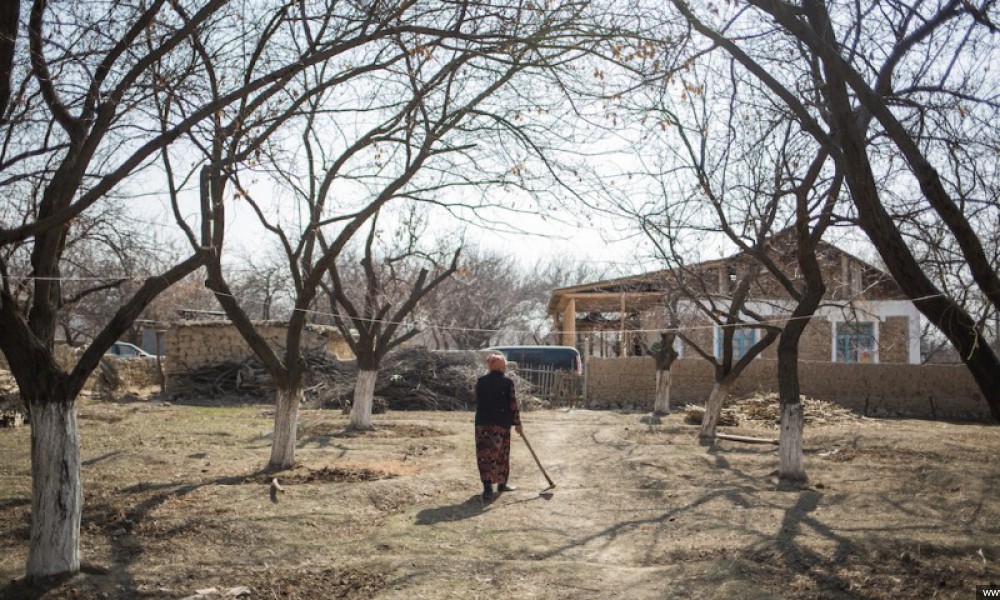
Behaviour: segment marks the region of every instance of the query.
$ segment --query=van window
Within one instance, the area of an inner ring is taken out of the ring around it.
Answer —
[[[546,367],[568,371],[580,372],[581,368],[580,356],[576,348],[565,346],[511,346],[507,347],[495,347],[490,349],[502,353],[510,361],[516,362],[526,367]]]

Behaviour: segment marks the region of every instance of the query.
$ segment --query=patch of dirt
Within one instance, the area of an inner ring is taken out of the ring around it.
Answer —
[[[301,435],[325,437],[355,437],[359,436],[416,438],[439,437],[446,435],[444,431],[438,428],[421,424],[404,423],[379,425],[371,431],[358,431],[348,430],[346,420],[311,423],[300,426]]]
[[[685,423],[682,413],[651,421],[646,415],[586,410],[544,410],[523,414],[525,434],[556,487],[550,489],[524,443],[515,434],[511,448],[511,482],[520,488],[484,505],[475,458],[471,412],[390,412],[373,419],[377,431],[337,437],[347,420],[337,411],[304,409],[295,469],[265,474],[274,415],[256,406],[214,407],[152,403],[102,404],[88,400],[79,407],[81,428],[84,498],[81,550],[86,569],[78,576],[30,588],[20,581],[27,558],[30,516],[30,432],[25,427],[0,432],[0,598],[47,600],[181,599],[214,587],[217,598],[234,589],[251,599],[360,598],[395,600],[508,597],[557,599],[767,598],[812,599],[972,598],[978,585],[1000,580],[1000,467],[993,458],[1000,450],[995,426],[906,420],[855,419],[807,425],[804,442],[808,483],[778,488],[776,447],[728,442],[708,448],[698,445],[698,428]],[[775,438],[771,425],[741,419],[740,434]],[[286,491],[271,498],[268,484],[276,476]]]
[[[374,597],[387,586],[387,577],[385,573],[349,568],[327,568],[277,571],[259,569],[243,574],[237,578],[240,585],[251,587],[253,597],[270,598],[281,598],[289,600],[312,600],[322,598],[353,599],[365,599]]]
[[[313,469],[302,467],[274,474],[269,474],[261,476],[258,481],[262,483],[268,483],[275,477],[283,484],[334,483],[355,483],[395,478],[412,469],[405,469],[400,465],[388,465],[381,468],[372,468],[346,465],[335,467],[324,466],[318,469]]]

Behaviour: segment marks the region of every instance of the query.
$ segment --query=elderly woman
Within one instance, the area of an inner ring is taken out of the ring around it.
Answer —
[[[475,431],[477,462],[483,486],[482,498],[485,503],[494,499],[493,484],[497,484],[497,493],[511,491],[516,488],[507,484],[510,470],[509,459],[511,434],[509,429],[513,426],[519,434],[523,434],[521,426],[518,402],[515,395],[514,381],[505,376],[507,365],[505,357],[498,354],[490,354],[486,360],[488,373],[478,378],[475,389],[475,397],[477,405],[475,421]]]

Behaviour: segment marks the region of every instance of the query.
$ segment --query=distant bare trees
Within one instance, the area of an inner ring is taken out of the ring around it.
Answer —
[[[473,246],[464,251],[460,267],[454,276],[428,295],[419,309],[421,316],[429,325],[423,339],[439,349],[478,349],[501,343],[534,344],[548,343],[546,307],[552,290],[603,277],[608,273],[606,266],[575,262],[571,257],[533,257],[517,252],[506,252]]]
[[[429,333],[437,346],[443,349],[476,349],[488,347],[503,330],[529,328],[529,316],[539,295],[544,289],[536,274],[528,272],[511,256],[505,253],[472,248],[466,250],[456,275],[432,292],[420,308],[421,315],[430,323]]]

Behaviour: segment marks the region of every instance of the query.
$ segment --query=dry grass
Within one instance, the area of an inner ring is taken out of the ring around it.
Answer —
[[[213,587],[221,595],[244,588],[250,598],[619,598],[972,598],[977,584],[1000,580],[1000,467],[992,458],[1000,449],[998,430],[985,425],[859,419],[811,424],[805,443],[811,484],[787,492],[776,488],[776,449],[725,442],[711,449],[697,445],[697,431],[678,414],[654,423],[634,414],[556,410],[525,413],[525,430],[558,488],[540,495],[545,483],[523,445],[514,439],[512,478],[522,488],[487,507],[480,504],[469,413],[392,413],[377,416],[374,433],[346,433],[346,417],[330,410],[302,412],[297,468],[276,475],[286,491],[271,500],[266,472],[273,412],[265,406],[223,407],[173,406],[152,402],[108,404],[85,402],[80,407],[85,505],[82,528],[83,574],[39,589],[9,582],[22,575],[27,552],[30,495],[29,432],[25,427],[0,431],[0,597],[62,599],[183,598]],[[735,433],[759,435],[766,430],[743,420]]]

